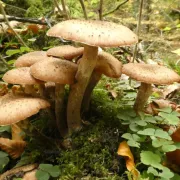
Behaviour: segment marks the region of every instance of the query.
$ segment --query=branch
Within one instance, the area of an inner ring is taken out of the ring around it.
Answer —
[[[67,13],[66,9],[66,5],[64,0],[61,0],[62,5],[64,14],[67,20],[69,19],[68,13]]]
[[[26,44],[22,39],[17,33],[17,32],[14,31],[14,30],[11,26],[6,16],[6,14],[4,10],[3,4],[0,0],[0,11],[1,11],[8,26],[12,31],[15,35],[19,41],[19,42],[23,44],[23,46],[28,47]]]
[[[7,17],[8,21],[16,20],[14,21],[23,22],[33,23],[36,24],[47,25],[47,23],[40,20],[25,18],[18,17],[12,16],[7,16],[6,14],[6,19]],[[6,21],[4,17],[5,16],[0,15],[0,22],[2,22]]]
[[[128,2],[130,0],[125,0],[125,1],[119,4],[119,6],[118,4],[116,8],[110,11],[103,14],[103,17],[113,13],[118,10],[121,6]]]
[[[140,30],[141,22],[142,14],[143,4],[144,0],[142,0],[140,1],[139,14],[137,26],[137,33],[138,41],[139,43],[139,38]],[[137,47],[138,43],[136,43],[133,54],[133,62],[134,62],[136,57],[137,51]]]
[[[103,8],[103,0],[100,0],[99,11],[99,19],[102,20],[103,20],[103,14],[102,16]]]
[[[88,19],[86,10],[83,0],[79,0],[82,8],[83,10],[84,16],[86,20]]]
[[[54,0],[54,3],[57,8],[59,13],[62,14],[63,14],[63,12],[60,8],[57,0]]]

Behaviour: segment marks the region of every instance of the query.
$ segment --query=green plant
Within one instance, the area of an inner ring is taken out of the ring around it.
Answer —
[[[8,154],[2,151],[0,151],[0,174],[2,172],[4,168],[9,162]]]

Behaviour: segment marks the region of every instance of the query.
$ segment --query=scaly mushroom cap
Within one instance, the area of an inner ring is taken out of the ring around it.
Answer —
[[[30,52],[19,57],[15,62],[15,67],[29,67],[33,64],[44,59],[45,58],[47,58],[47,55],[45,51],[33,51],[35,52]]]
[[[30,71],[33,76],[34,77],[43,81],[52,82],[63,84],[73,84],[75,80],[75,75],[77,71],[77,66],[75,63],[68,61],[62,60],[55,58],[53,58],[49,61],[41,61],[31,66]]]
[[[75,57],[79,56],[83,54],[84,48],[82,47],[77,48],[69,45],[65,45],[63,46],[59,46],[51,48],[47,51],[47,54],[48,56],[52,56],[62,58],[69,60],[71,60]]]
[[[122,72],[122,63],[120,61],[110,54],[106,52],[102,52],[104,51],[100,52],[99,51],[97,62],[95,69],[96,72],[97,70],[97,72],[105,75],[109,77],[115,78],[119,78],[121,76]]]
[[[30,67],[21,67],[19,68],[10,70],[4,74],[3,78],[2,79],[6,82],[12,84],[20,84],[24,85],[25,84],[30,85],[42,83],[42,81],[35,79],[30,73]]]
[[[0,98],[0,125],[8,125],[16,123],[29,117],[39,112],[40,109],[43,109],[48,107],[51,105],[46,100],[38,98],[26,97],[21,95],[15,96],[12,94],[8,94]]]
[[[122,25],[120,25],[110,22],[94,20],[68,20],[57,24],[51,28],[50,29],[47,33],[48,36],[59,37],[69,40],[80,42],[89,45],[93,46],[108,47],[115,47],[120,46],[129,45],[133,44],[137,42],[137,36],[128,28]]]
[[[136,80],[142,82],[149,84],[155,84],[164,85],[171,84],[174,82],[179,82],[180,80],[180,76],[175,72],[174,71],[163,66],[147,64],[131,63],[127,63],[129,64],[125,64],[122,69],[122,73],[127,75]]]

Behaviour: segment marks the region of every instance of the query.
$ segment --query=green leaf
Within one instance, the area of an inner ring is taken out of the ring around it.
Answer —
[[[180,56],[180,48],[178,49],[177,49],[173,51],[170,51]]]
[[[10,125],[6,125],[8,126],[0,126],[0,132],[6,132],[4,131],[8,132],[11,132],[11,128]]]
[[[129,140],[132,139],[133,139],[132,134],[128,133],[126,133],[121,136],[122,137]]]
[[[51,164],[40,164],[39,167],[41,170],[49,172],[49,169],[53,167],[53,165]]]
[[[180,28],[180,24],[177,24],[176,27],[179,28]]]
[[[3,158],[8,156],[8,154],[2,151],[0,151],[0,158]]]
[[[48,171],[49,173],[52,177],[58,177],[60,175],[60,171],[59,166],[54,166],[50,168],[49,169]]]
[[[21,46],[20,49],[20,50],[22,53],[25,52],[29,52],[31,49],[28,47]]]
[[[179,121],[179,119],[176,115],[172,114],[168,114],[163,112],[160,112],[159,115],[160,116],[164,118],[166,120],[167,120],[169,124],[174,125],[178,125]]]
[[[36,174],[36,178],[39,180],[49,180],[50,176],[47,172],[41,170],[37,170]]]
[[[143,135],[147,135],[152,136],[153,135],[154,137],[155,129],[149,128],[146,129],[142,130],[143,131],[139,131],[136,133]]]
[[[162,30],[165,31],[169,31],[173,28],[170,27],[166,27]]]
[[[16,49],[14,50],[8,50],[6,51],[6,55],[11,56],[15,54],[21,53],[21,50],[20,49]]]
[[[130,123],[129,128],[131,131],[136,132],[140,131],[140,130],[143,128],[134,123]]]
[[[156,168],[161,169],[162,169],[163,166],[160,164],[161,160],[160,156],[157,156],[159,155],[152,153],[154,152],[148,151],[143,151],[140,153],[141,161],[142,163],[146,165],[149,165]]]
[[[136,147],[139,148],[140,147],[140,143],[137,142],[132,139],[130,140],[129,141],[128,139],[127,144],[132,147]]]
[[[147,171],[147,173],[151,173],[155,176],[158,176],[158,171],[152,167],[149,167]]]
[[[155,147],[160,147],[164,145],[168,145],[173,144],[173,141],[171,141],[164,139],[158,138],[156,138],[152,140],[152,146]]]
[[[162,138],[169,140],[171,140],[172,139],[169,134],[161,129],[157,129],[156,131],[155,129],[155,132],[154,136]]]
[[[0,158],[0,171],[2,171],[5,166],[9,163],[9,158],[7,157],[4,157]]]
[[[164,145],[163,144],[162,149],[164,152],[168,152],[175,151],[176,150],[176,146],[174,145]]]
[[[143,120],[138,120],[134,122],[136,123],[136,124],[140,126],[146,126],[148,124]]]
[[[174,173],[171,172],[169,168],[165,167],[164,166],[162,170],[164,171],[161,173],[159,173],[159,176],[164,178],[168,179],[168,180],[174,176]]]
[[[167,108],[158,109],[158,111],[162,112],[171,113],[172,112],[172,108],[170,107],[165,107]]]

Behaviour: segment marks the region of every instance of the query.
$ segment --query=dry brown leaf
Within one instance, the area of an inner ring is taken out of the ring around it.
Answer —
[[[132,153],[126,141],[122,141],[124,142],[121,142],[118,148],[117,154],[124,157],[126,161],[126,166],[128,170],[128,171],[132,172],[133,178],[133,180],[137,180],[139,175],[139,174],[136,168],[135,167],[134,158]]]
[[[1,149],[6,152],[14,159],[18,158],[19,157],[20,157],[23,152],[26,145],[26,142],[24,141],[20,141],[12,140],[5,138],[0,138],[0,149]]]
[[[171,98],[176,94],[177,90],[178,92],[180,88],[180,84],[174,84],[167,86],[163,91],[163,97],[164,99],[169,98]]]
[[[8,93],[8,89],[7,84],[3,83],[4,84],[0,84],[0,96],[3,96]]]

